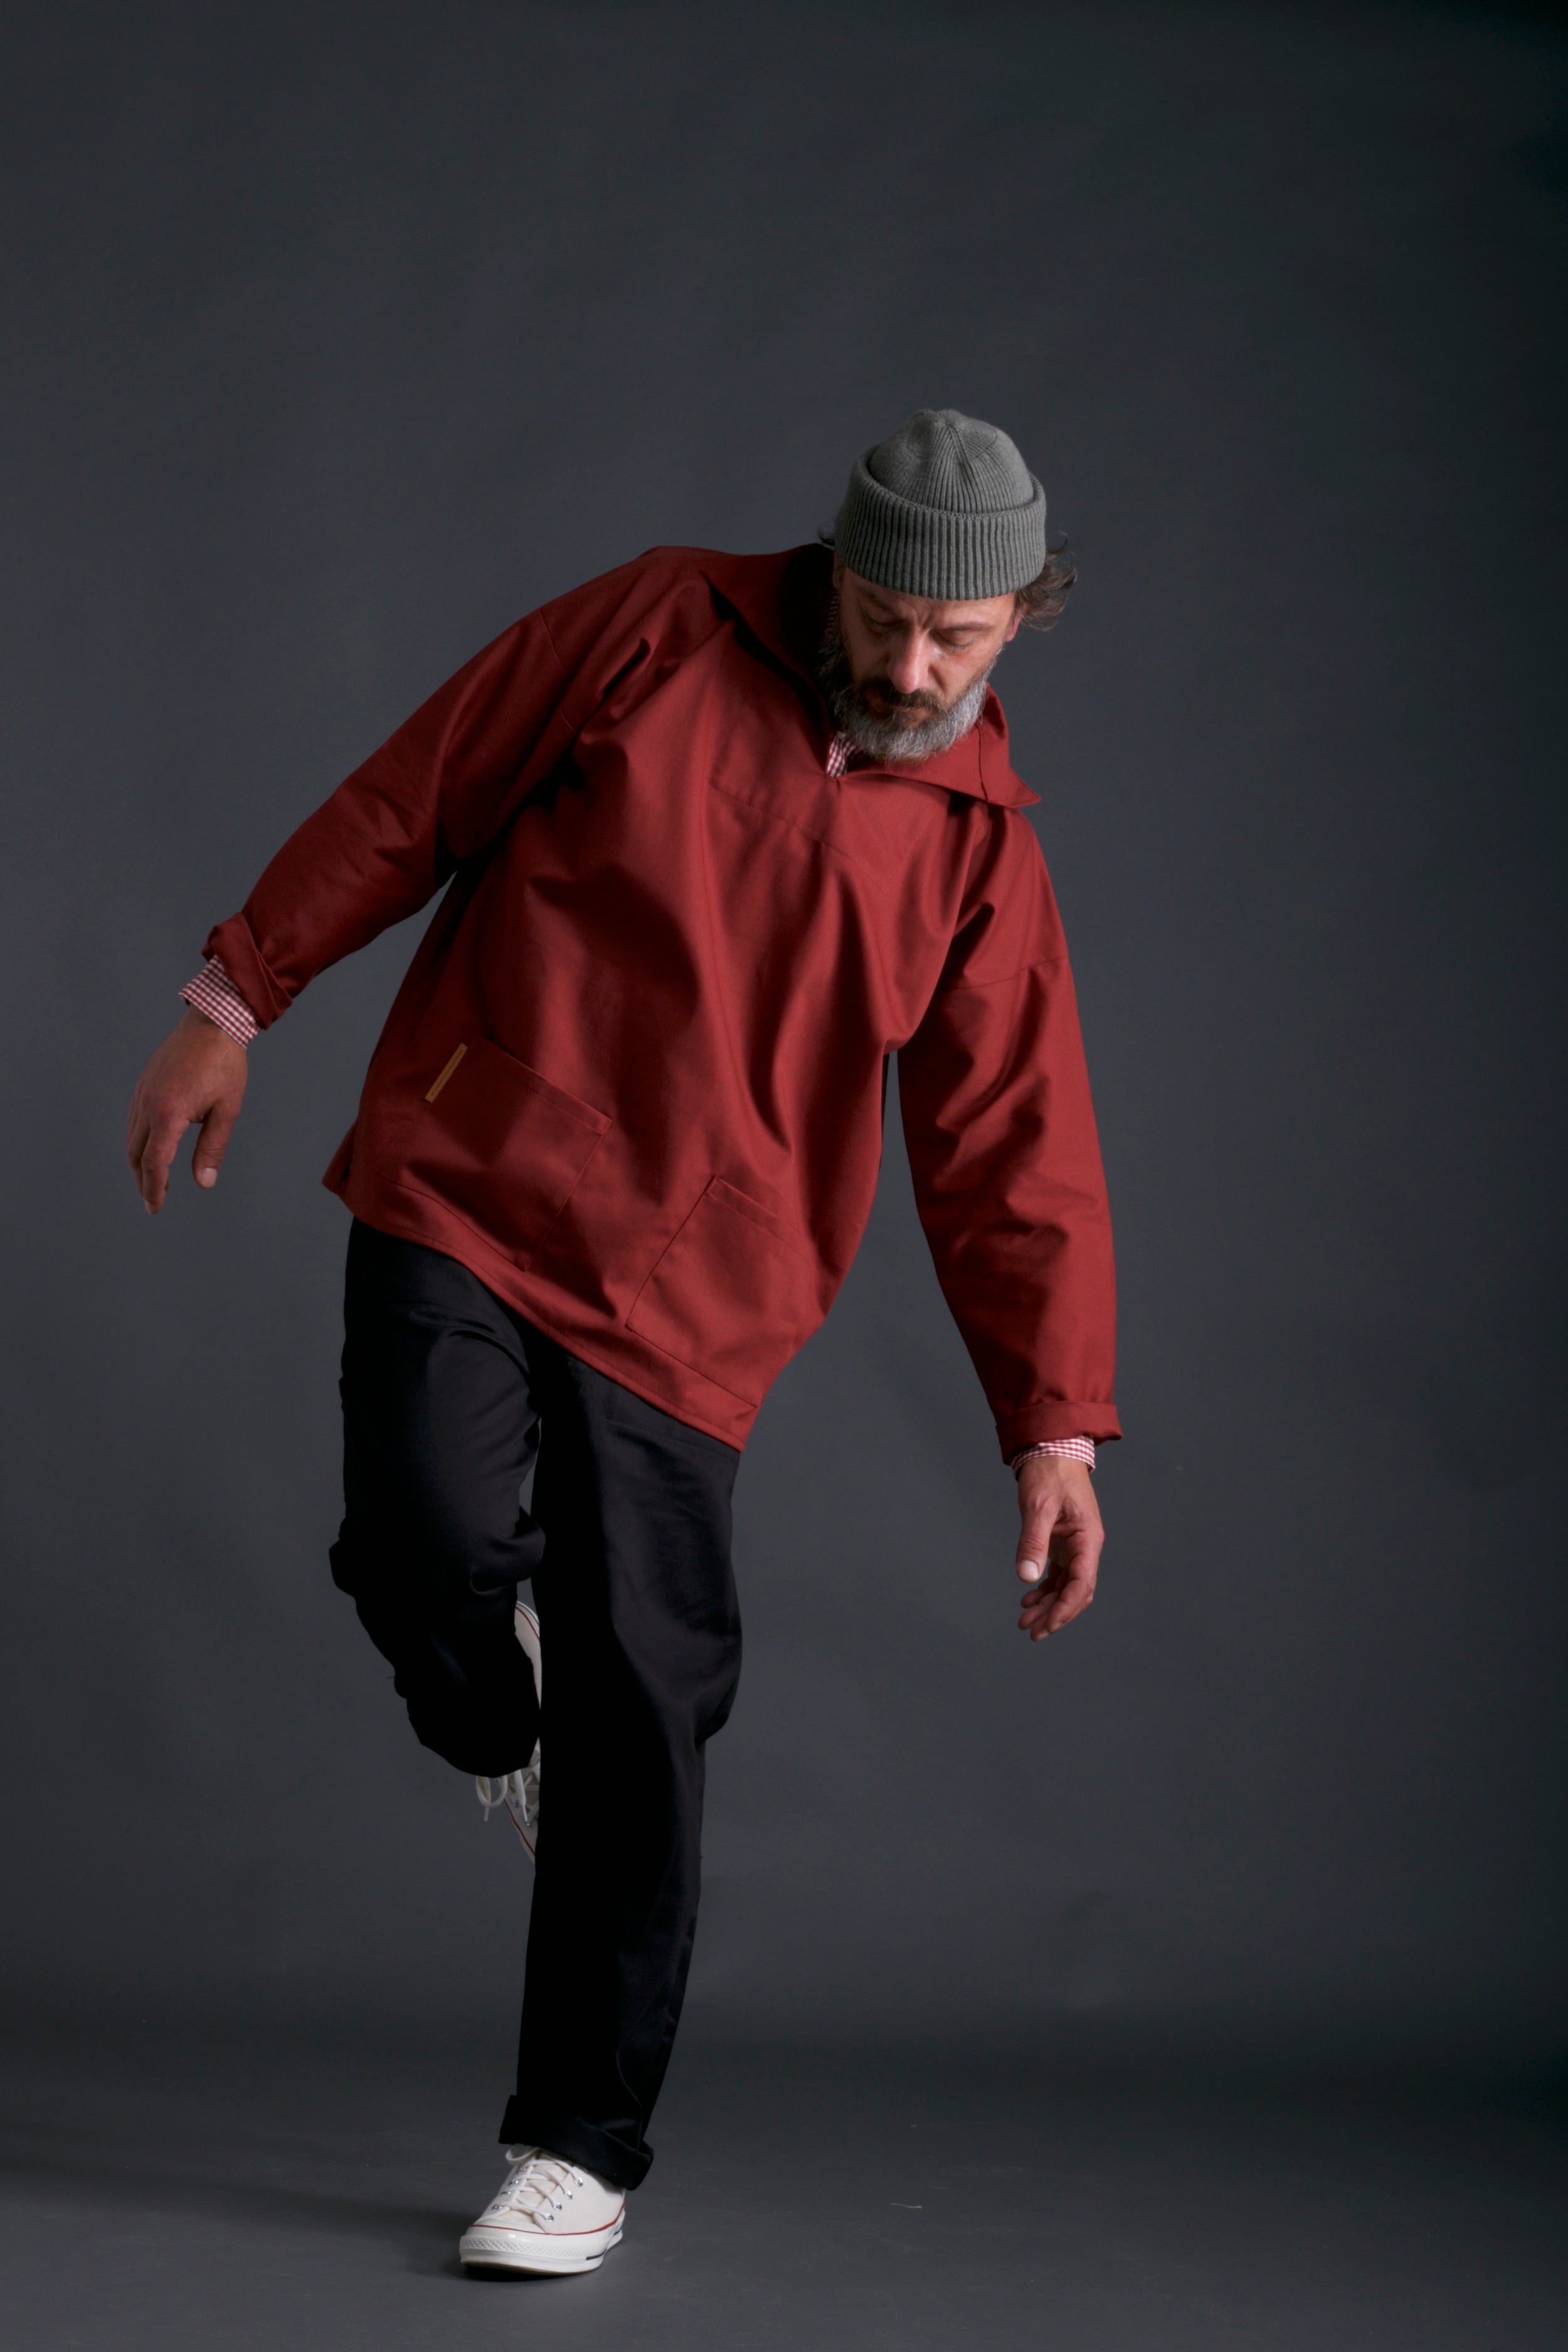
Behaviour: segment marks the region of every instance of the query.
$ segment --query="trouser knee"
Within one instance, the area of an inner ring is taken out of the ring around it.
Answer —
[[[371,1559],[347,1527],[330,1553],[333,1580],[354,1602],[359,1620],[376,1648],[394,1668],[394,1682],[419,1741],[462,1770],[497,1777],[526,1764],[538,1731],[538,1706],[531,1669],[512,1631],[515,1586],[453,1595],[451,1575],[419,1573],[407,1559]]]

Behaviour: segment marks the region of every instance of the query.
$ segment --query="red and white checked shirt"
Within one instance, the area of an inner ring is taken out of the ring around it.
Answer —
[[[202,971],[180,992],[184,1001],[247,1048],[259,1029],[248,1004],[234,985],[219,958],[207,959]],[[1079,1460],[1092,1471],[1097,1459],[1094,1441],[1080,1436],[1038,1442],[1020,1450],[1009,1462],[1016,1474],[1025,1461],[1036,1454]],[[846,773],[856,753],[849,736],[839,730],[833,736],[826,758],[826,773],[836,777]]]

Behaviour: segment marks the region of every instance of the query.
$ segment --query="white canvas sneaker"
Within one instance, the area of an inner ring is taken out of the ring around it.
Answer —
[[[500,2192],[460,2239],[459,2258],[466,2265],[540,2273],[563,2273],[594,2270],[623,2234],[626,2192],[546,2149],[513,2146],[505,2151],[510,2170]]]
[[[527,1766],[498,1780],[476,1775],[476,1789],[487,1820],[494,1807],[504,1805],[531,1859],[534,1856],[538,1828],[541,1745],[537,1740]],[[542,1661],[539,1620],[533,1611],[520,1601],[514,1612],[514,1632],[529,1660],[537,1694],[542,1699]]]

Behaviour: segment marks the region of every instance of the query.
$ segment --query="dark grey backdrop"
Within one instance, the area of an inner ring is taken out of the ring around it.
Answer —
[[[1560,2026],[1560,968],[1563,43],[1551,17],[1416,7],[931,5],[880,0],[729,10],[494,4],[81,6],[15,13],[4,79],[6,837],[5,1970],[27,2000],[194,2014],[509,2019],[527,1886],[510,1839],[412,1738],[322,1560],[336,1513],[334,1357],[343,1212],[317,1188],[413,932],[330,974],[256,1051],[248,1111],[219,1190],[146,1222],[119,1158],[124,1100],[205,936],[293,824],[439,679],[521,610],[657,541],[771,549],[831,518],[849,457],[919,404],[954,404],[1005,424],[1043,476],[1083,580],[1058,635],[1010,652],[999,679],[1073,940],[1123,1265],[1124,1446],[1100,1476],[1111,1544],[1092,1621],[1043,1652],[1013,1633],[1011,1487],[914,1225],[894,1123],[875,1223],[838,1309],[770,1399],[742,1473],[739,1554],[750,1657],[737,1717],[717,1748],[693,2018],[747,2034],[1013,2033],[1521,2055],[1553,2048]]]

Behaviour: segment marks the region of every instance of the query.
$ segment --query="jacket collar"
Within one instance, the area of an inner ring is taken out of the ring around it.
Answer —
[[[828,719],[816,678],[815,660],[830,594],[831,554],[825,547],[807,545],[775,554],[753,557],[703,551],[698,560],[700,574],[766,653],[805,682],[825,729]],[[1005,718],[994,691],[989,689],[979,724],[948,751],[919,764],[856,768],[855,774],[916,782],[1001,807],[1024,808],[1039,800],[1011,771]]]

